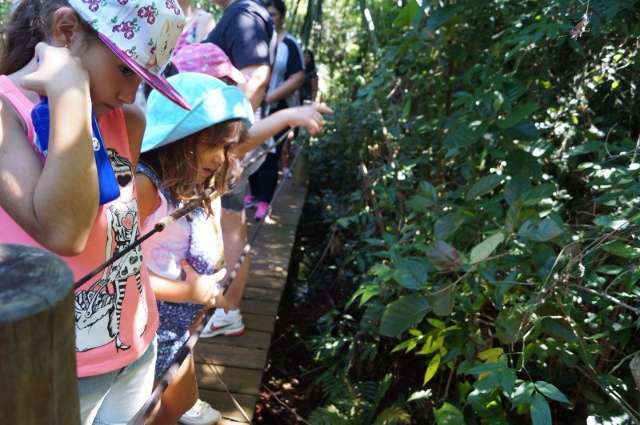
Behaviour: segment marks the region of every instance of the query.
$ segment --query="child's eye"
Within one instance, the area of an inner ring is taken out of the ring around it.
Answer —
[[[130,76],[134,74],[134,72],[129,67],[122,65],[124,66],[119,66],[119,69],[121,73],[125,76]]]

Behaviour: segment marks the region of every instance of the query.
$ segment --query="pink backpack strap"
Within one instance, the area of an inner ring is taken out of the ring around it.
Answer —
[[[44,161],[45,158],[35,144],[35,131],[32,123],[31,114],[34,105],[10,79],[6,76],[2,75],[0,78],[0,92],[5,98],[14,108],[22,120],[27,131],[27,135],[32,147],[40,159]]]

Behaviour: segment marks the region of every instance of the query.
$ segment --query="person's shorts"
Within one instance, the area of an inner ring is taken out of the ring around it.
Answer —
[[[126,425],[134,416],[149,398],[153,389],[157,348],[157,338],[155,337],[143,355],[137,360],[122,369],[113,372],[78,379],[80,401],[81,423],[85,425]]]
[[[238,182],[233,189],[221,197],[221,205],[223,209],[234,212],[242,212],[244,209],[244,196],[247,190],[249,176],[258,170],[264,161],[266,156],[263,154],[265,150],[269,150],[270,146],[266,143],[247,153],[243,159],[243,170],[238,180]]]

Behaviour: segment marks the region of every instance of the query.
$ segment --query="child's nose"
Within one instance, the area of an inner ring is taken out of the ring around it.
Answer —
[[[122,85],[121,89],[118,96],[119,101],[125,104],[130,104],[134,103],[140,82],[141,79],[135,78]]]

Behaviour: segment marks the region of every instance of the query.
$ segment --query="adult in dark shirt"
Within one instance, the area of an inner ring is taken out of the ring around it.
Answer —
[[[260,4],[253,0],[214,0],[214,3],[223,8],[224,12],[222,17],[214,29],[205,40],[217,44],[227,55],[235,67],[241,71],[247,79],[247,83],[239,86],[250,100],[255,110],[261,105],[269,83],[272,66],[275,60],[277,41],[277,37],[272,20],[267,10]]]
[[[238,86],[251,102],[255,112],[263,103],[265,94],[270,80],[271,68],[275,60],[277,39],[272,20],[267,10],[260,4],[252,0],[214,0],[214,3],[224,9],[223,15],[214,29],[204,41],[216,44],[226,53],[234,66],[242,72],[247,82]],[[247,233],[243,203],[243,197],[248,186],[247,177],[261,164],[257,161],[256,166],[243,170],[243,176],[234,191],[222,197],[222,209],[221,220],[225,261],[229,273],[241,256],[246,240]],[[230,309],[228,312],[218,308],[203,330],[202,336],[207,337],[219,335],[238,335],[244,333],[244,325],[239,308],[242,301],[250,266],[250,260],[248,256],[226,294]],[[260,147],[244,156],[244,163],[251,161],[253,156],[260,152]]]
[[[283,0],[268,0],[266,6],[274,22],[278,38],[278,44],[277,53],[266,98],[271,113],[290,107],[298,106],[300,102],[300,95],[299,90],[304,80],[304,68],[302,51],[296,39],[284,30],[284,22],[286,14],[286,6]],[[283,160],[283,164],[286,168],[289,148],[288,142],[284,145],[278,145],[276,149],[267,155],[264,163],[250,178],[251,195],[246,195],[246,203],[256,202],[256,210],[254,218],[259,221],[265,219],[278,182],[278,163],[281,156]],[[275,136],[276,141],[285,132]]]

